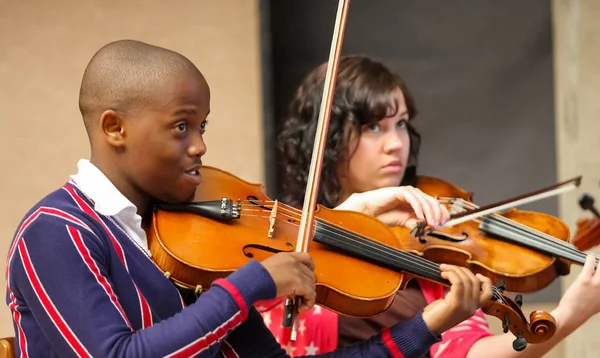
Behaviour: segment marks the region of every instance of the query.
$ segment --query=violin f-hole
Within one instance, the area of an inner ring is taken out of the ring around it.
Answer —
[[[286,241],[285,246],[289,248],[288,250],[282,250],[267,246],[258,244],[249,244],[244,246],[242,250],[244,255],[249,258],[254,258],[254,254],[249,250],[253,249],[260,250],[272,253],[289,252],[293,252],[294,250],[294,245]]]
[[[453,242],[461,242],[467,240],[469,237],[468,233],[464,232],[460,233],[463,234],[460,236],[456,235],[452,235],[445,233],[437,231],[433,231],[428,234],[428,236],[429,236],[437,238],[441,240],[443,240]]]

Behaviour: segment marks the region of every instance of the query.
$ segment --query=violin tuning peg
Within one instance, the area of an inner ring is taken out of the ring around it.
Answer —
[[[523,351],[527,346],[527,342],[521,333],[518,338],[516,338],[513,342],[513,349],[516,351]]]
[[[503,292],[506,288],[505,283],[503,279],[500,279],[496,285],[494,286],[501,292]]]
[[[508,334],[509,326],[510,323],[508,315],[505,315],[503,320],[502,321],[503,332]]]
[[[517,294],[515,297],[515,303],[520,307],[521,307],[523,302],[523,298],[521,294]]]

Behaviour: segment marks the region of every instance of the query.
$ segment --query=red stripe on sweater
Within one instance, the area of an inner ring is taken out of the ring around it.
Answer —
[[[222,287],[231,294],[241,311],[242,316],[242,320],[246,319],[248,315],[248,308],[245,301],[243,297],[235,286],[225,279],[216,279],[211,285],[218,285]]]
[[[115,294],[107,280],[101,273],[96,263],[92,258],[90,252],[84,243],[80,232],[72,227],[68,226],[67,229],[74,244],[83,261],[94,276],[99,285],[101,286],[109,297],[111,301],[126,323],[131,328],[132,326],[127,317],[123,309],[119,303]]]
[[[10,287],[10,272],[9,268],[15,252],[23,233],[35,220],[43,214],[61,218],[67,221],[81,226],[90,231],[92,230],[81,220],[59,209],[44,206],[39,208],[26,218],[18,230],[14,241],[9,249],[7,263],[5,273],[6,287],[12,302],[9,306],[13,313],[13,319],[16,325],[17,325],[19,346],[23,357],[28,357],[27,344],[25,335],[21,325],[21,313],[18,311],[16,299]]]
[[[394,358],[404,358],[404,356],[400,351],[398,347],[392,338],[391,335],[389,328],[385,327],[382,331],[382,340]]]
[[[118,255],[120,260],[128,272],[129,270],[123,248],[109,228],[94,209],[83,199],[71,185],[64,185],[63,188],[66,189],[77,204],[83,211],[94,218],[102,226],[109,237]],[[136,284],[136,290],[140,304],[140,312],[142,324],[142,328],[152,327],[153,321],[149,304],[139,289]]]
[[[86,349],[72,331],[58,311],[48,295],[39,278],[32,263],[24,240],[20,240],[18,246],[18,250],[23,262],[26,275],[41,303],[46,312],[60,333],[72,349],[81,357],[91,357],[90,353]]]
[[[27,347],[27,343],[25,335],[21,325],[21,315],[18,310],[18,306],[16,302],[16,299],[12,292],[10,293],[11,303],[9,307],[13,313],[13,319],[16,324],[18,332],[18,342],[21,353],[21,357],[26,358],[28,357]]]
[[[23,233],[37,218],[43,214],[58,217],[72,223],[76,224],[85,228],[90,231],[92,230],[82,221],[74,216],[67,213],[59,209],[48,207],[40,207],[28,217],[24,221],[20,228],[19,228],[15,237],[16,238],[9,249],[8,258],[8,262],[10,262],[14,254],[15,249]],[[9,281],[9,265],[6,265],[5,277],[7,284]]]
[[[174,352],[166,357],[186,357],[195,356],[213,345],[222,341],[229,331],[234,329],[242,323],[241,312],[238,311],[235,315],[213,331],[207,333],[207,334],[175,352]]]

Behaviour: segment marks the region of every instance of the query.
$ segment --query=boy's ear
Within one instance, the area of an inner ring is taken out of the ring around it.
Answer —
[[[125,137],[125,133],[123,125],[124,119],[117,113],[113,110],[107,110],[103,112],[100,118],[100,126],[101,132],[104,137],[108,143],[116,147],[120,147],[124,145]]]

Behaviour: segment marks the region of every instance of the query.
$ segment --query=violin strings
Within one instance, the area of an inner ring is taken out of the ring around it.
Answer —
[[[357,235],[357,237],[350,239],[352,244],[356,247],[372,254],[379,254],[389,258],[408,263],[414,266],[420,266],[422,270],[421,274],[432,273],[439,278],[441,277],[441,270],[439,269],[439,265],[421,257],[395,248],[393,248],[381,243],[367,239]],[[326,231],[333,234],[331,238],[335,238],[336,241],[345,244],[349,243],[345,232],[325,222],[318,222],[318,228],[324,226]],[[498,289],[493,285],[494,294],[494,298],[498,299]]]
[[[533,228],[524,225],[516,221],[507,218],[498,214],[494,213],[489,215],[489,216],[503,221],[512,225],[517,226],[524,230],[531,231],[535,231],[538,235],[542,236],[549,241],[566,248],[573,248],[573,245],[569,243],[542,232]],[[463,199],[458,199],[456,200],[469,209],[478,209],[478,206]],[[481,222],[480,220],[476,222]]]
[[[402,251],[398,251],[398,259],[405,263],[407,263],[421,270],[425,273],[431,274],[438,277],[441,273],[438,267],[438,265],[430,261],[425,260],[418,256]],[[317,219],[317,226],[322,228],[326,233],[340,235],[340,233],[349,239],[341,242],[352,244],[360,243],[364,244],[364,239],[363,237],[349,231],[342,230],[321,220]],[[279,207],[278,214],[297,220],[299,220],[297,213],[298,209],[285,204],[284,204]],[[384,247],[377,247],[378,250],[385,252],[389,251],[389,247],[378,243],[377,242],[368,240],[368,244],[374,243],[375,243]],[[269,208],[262,206],[268,210],[264,210],[264,214],[270,214]],[[264,215],[265,219],[270,218],[268,215]],[[369,249],[368,245],[365,247],[365,249]],[[242,209],[246,211],[250,209]],[[296,226],[300,224],[292,224]]]
[[[560,246],[567,248],[572,248],[572,245],[562,240],[560,240],[548,234],[539,231],[535,229],[524,225],[516,221],[507,218],[499,214],[493,213],[488,216],[495,219],[500,220],[506,223],[522,229],[528,231],[534,232],[538,235],[542,236],[546,239]],[[457,199],[462,205],[470,209],[475,209],[479,208],[478,206],[462,199]],[[475,219],[474,221],[480,223],[483,221]]]
[[[486,223],[498,229],[507,231],[516,230],[517,232],[512,231],[519,236],[518,241],[524,244],[528,244],[536,249],[545,249],[559,256],[567,258],[576,262],[584,263],[586,255],[570,244],[545,233],[539,231],[533,228],[528,227],[520,223],[497,214],[494,214],[482,221],[476,220],[479,223]],[[470,203],[466,202],[467,206],[471,206]]]
[[[339,228],[321,220],[317,219],[316,227],[320,232],[329,234],[327,237],[338,243],[346,244],[350,244],[364,252],[370,253],[373,257],[377,256],[392,259],[410,266],[403,269],[415,267],[421,272],[413,272],[424,276],[432,275],[438,282],[441,277],[441,271],[437,264],[421,257],[398,249],[389,247],[376,241],[372,241],[354,233]],[[277,213],[283,216],[298,220],[296,211],[297,209],[283,203],[282,210]],[[252,211],[261,212],[269,215],[250,215],[261,217],[265,219],[270,219],[270,213],[267,207],[263,206],[263,210],[242,209],[245,211]],[[503,301],[502,296],[497,288],[493,285],[494,299]],[[289,223],[292,225],[299,226],[299,224]],[[290,211],[296,215],[290,215]],[[257,205],[247,205],[251,207]],[[278,217],[277,220],[283,220]]]
[[[524,233],[514,232],[512,233],[519,235],[518,242],[527,245],[534,246],[533,249],[537,249],[544,248],[552,253],[562,257],[567,256],[571,257],[564,257],[582,264],[585,262],[586,254],[580,251],[571,244],[547,234],[534,229],[500,215],[493,213],[486,216],[488,224],[500,230],[520,230]],[[445,197],[438,200],[442,203],[459,203],[464,208],[475,209],[479,206],[460,198],[449,198]],[[254,204],[242,204],[248,206],[261,207],[255,202],[270,203],[274,203],[274,201],[254,201]],[[295,212],[300,210],[283,203],[282,207]],[[600,262],[600,257],[594,254],[597,263]],[[481,219],[473,219],[473,222],[482,223]],[[265,209],[270,210],[268,207],[262,206]]]
[[[423,270],[423,273],[428,273],[440,278],[441,272],[437,264],[434,263],[419,256],[402,251],[399,251],[399,255],[397,258],[413,266],[415,266],[419,269]],[[285,216],[298,220],[298,214],[299,210],[293,207],[283,203],[280,208],[284,210],[279,211]],[[327,232],[332,233],[338,233],[338,229],[334,226],[330,225],[319,220],[316,221],[325,227]],[[350,239],[352,240],[351,245],[359,240],[364,240],[363,238],[353,233],[349,232],[347,233],[351,235]],[[264,212],[270,214],[270,208],[263,206],[261,207],[265,208]],[[390,247],[384,246],[384,251],[389,250]],[[249,206],[253,206],[257,207],[257,205],[247,205]],[[289,214],[290,211],[293,215]],[[377,249],[381,250],[383,249],[379,248]],[[404,255],[408,255],[405,258]],[[248,209],[243,209],[247,211]],[[408,262],[405,260],[408,259]]]
[[[582,252],[569,243],[535,229],[527,226],[498,214],[489,214],[488,220],[490,225],[496,225],[496,228],[508,230],[510,229],[523,231],[526,234],[519,240],[525,243],[529,240],[530,245],[535,245],[534,249],[545,248],[550,251],[552,251],[559,256],[572,256],[569,259],[582,264],[585,263],[586,253]],[[466,207],[471,208],[476,208],[478,206],[462,199],[457,200]],[[600,259],[598,256],[594,254],[597,263]],[[477,220],[473,221],[480,223],[483,221]]]

